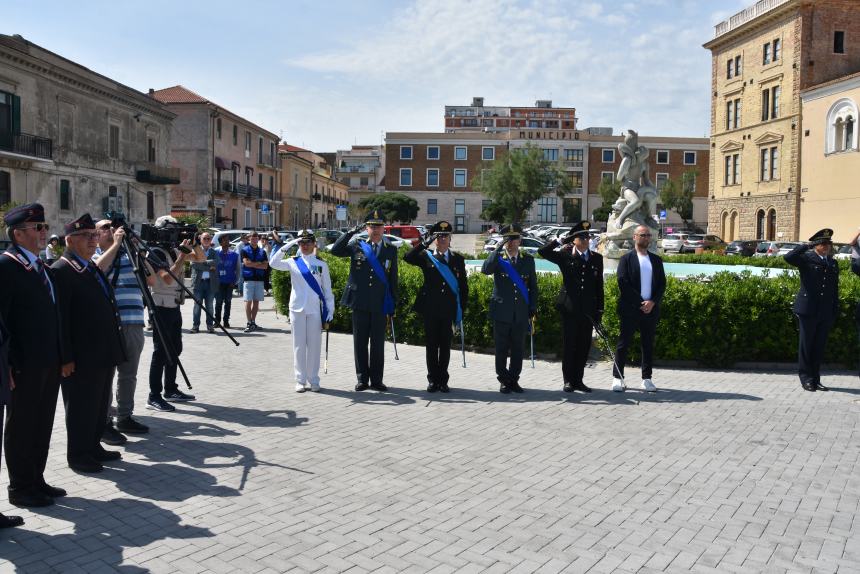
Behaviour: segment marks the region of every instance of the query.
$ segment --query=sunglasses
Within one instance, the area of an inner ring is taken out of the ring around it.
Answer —
[[[37,224],[30,226],[22,226],[17,228],[20,229],[34,229],[38,232],[44,231],[48,231],[49,229],[49,225],[45,223],[37,223]]]

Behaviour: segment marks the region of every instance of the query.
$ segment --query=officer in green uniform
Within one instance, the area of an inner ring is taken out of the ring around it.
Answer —
[[[495,348],[495,366],[501,393],[524,392],[518,382],[521,373],[524,341],[536,312],[538,293],[534,259],[529,255],[519,250],[522,230],[518,223],[502,227],[501,231],[503,239],[496,248],[483,263],[482,273],[494,276],[494,286],[489,308],[489,314],[493,324]]]
[[[331,254],[340,257],[351,257],[350,273],[340,304],[352,310],[352,321],[354,341],[354,355],[357,379],[356,392],[371,388],[378,391],[384,391],[388,388],[383,384],[384,350],[386,323],[395,313],[398,283],[397,262],[397,249],[383,238],[384,221],[379,211],[373,211],[366,219],[365,225],[368,238],[352,240],[354,235],[362,229],[360,225],[343,235],[332,245]]]

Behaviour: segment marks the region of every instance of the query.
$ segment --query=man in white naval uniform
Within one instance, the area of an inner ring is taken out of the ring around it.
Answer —
[[[315,256],[316,238],[310,230],[302,230],[299,234],[299,251],[295,256],[284,259],[284,244],[272,250],[269,263],[273,269],[291,272],[291,293],[289,303],[289,309],[293,339],[296,392],[303,392],[309,389],[314,392],[320,391],[319,369],[321,340],[323,324],[327,324],[332,320],[335,305],[328,264]]]

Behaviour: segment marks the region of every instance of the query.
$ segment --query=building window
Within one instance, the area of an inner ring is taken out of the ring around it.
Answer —
[[[152,163],[156,162],[157,153],[155,139],[151,138],[147,138],[147,154],[148,162]]]
[[[582,149],[565,149],[565,160],[570,161],[583,161],[584,153]]]
[[[765,210],[759,210],[756,215],[756,239],[761,240],[765,239]]]
[[[727,186],[731,184],[731,166],[732,168],[731,160],[731,156],[727,154],[724,158],[724,186]]]
[[[615,172],[609,171],[602,171],[601,174],[601,181],[607,181],[610,183],[614,183],[615,179]]]
[[[60,210],[71,210],[71,198],[70,181],[66,179],[60,179],[59,198],[59,204]]]
[[[245,208],[244,221],[244,227],[248,230],[251,226],[252,221],[251,218],[251,209],[249,208]]]
[[[154,197],[154,192],[148,190],[147,194],[146,207],[146,216],[148,220],[152,220],[155,218]]]
[[[110,125],[109,130],[109,157],[114,158],[119,158],[120,127],[116,125]]]
[[[216,119],[216,136],[219,141],[222,139],[222,120],[220,117]]]
[[[365,187],[367,187],[369,184],[369,178],[365,176],[364,177],[360,177],[360,186]]]
[[[724,186],[740,184],[740,154],[737,153],[724,156]]]
[[[465,215],[465,200],[463,199],[455,199],[455,215]]]
[[[232,142],[234,146],[239,144],[238,143],[238,129],[237,125],[233,125],[232,136]],[[234,222],[233,221],[234,225],[236,224],[235,220]]]
[[[762,90],[762,121],[765,121],[779,117],[780,107],[780,97],[781,91],[780,86],[774,86],[773,88]]]
[[[581,193],[583,186],[583,171],[575,171],[571,173],[571,181],[572,191],[575,193]]]
[[[582,198],[563,198],[562,205],[562,216],[564,222],[577,222],[581,221],[583,217],[582,212]]]
[[[769,181],[778,179],[779,151],[777,147],[773,147],[769,148],[762,148],[760,151],[760,181]]]
[[[454,169],[454,187],[465,187],[467,184],[467,169]]]
[[[669,164],[669,150],[657,150],[656,155],[656,164]]]
[[[602,149],[602,163],[614,163],[615,159],[615,149]]]
[[[767,218],[767,239],[772,240],[776,239],[776,212],[774,208],[772,208],[768,211]]]
[[[400,186],[408,187],[412,185],[412,168],[400,168],[399,172],[400,176]]]
[[[542,149],[544,160],[554,162],[558,161],[558,149],[553,148],[553,149]]]
[[[763,49],[763,65],[771,64],[771,45],[769,41],[768,43],[764,44]]]
[[[669,179],[669,173],[657,173],[656,175],[655,184],[658,191],[660,191],[665,186]]]
[[[734,71],[734,64],[733,59],[729,59],[727,62],[726,74],[726,78],[728,79],[732,79]]]
[[[454,151],[454,160],[467,160],[467,148],[464,146],[455,146]]]
[[[771,118],[778,118],[780,114],[780,96],[781,90],[780,86],[774,86],[771,91]]]
[[[684,165],[695,165],[697,160],[697,155],[695,151],[684,151]]]
[[[400,160],[411,160],[413,157],[413,150],[412,146],[400,146]]]
[[[432,168],[427,170],[426,175],[426,181],[428,187],[439,187],[439,168]]]
[[[781,56],[781,39],[778,38],[773,40],[773,61],[775,62],[779,60]]]
[[[735,68],[734,73],[736,77],[737,77],[741,76],[742,72],[742,58],[740,55],[736,56],[734,60]]]
[[[733,165],[734,169],[733,178],[733,184],[741,184],[741,155],[736,153],[737,154],[733,154]]]
[[[826,131],[826,153],[832,153],[858,149],[856,122],[858,115],[858,109],[856,104],[852,99],[844,98],[835,102],[828,112]]]
[[[9,172],[5,171],[0,171],[0,208],[11,202],[11,176]]]
[[[741,127],[741,109],[742,103],[740,98],[732,100],[727,100],[726,105],[726,130],[736,129]]]
[[[835,31],[834,34],[833,52],[836,54],[844,54],[845,52],[844,45],[845,31]]]
[[[779,151],[778,147],[772,147],[770,150],[770,180],[774,180],[779,179]]]
[[[538,201],[538,221],[542,223],[553,223],[557,222],[557,197],[541,197]]]
[[[438,199],[427,199],[427,215],[433,215],[437,214],[438,210]]]
[[[740,98],[734,100],[734,112],[733,125],[734,129],[741,128],[741,118],[742,102]]]
[[[440,160],[440,146],[427,146],[426,158],[429,160]]]
[[[491,146],[482,147],[482,160],[487,161],[493,161],[495,158],[495,148]]]
[[[480,215],[483,216],[484,212],[492,205],[492,200],[486,199],[482,199],[481,204],[481,211]]]
[[[250,155],[251,147],[251,133],[247,131],[246,130],[245,137],[245,147],[246,157]]]

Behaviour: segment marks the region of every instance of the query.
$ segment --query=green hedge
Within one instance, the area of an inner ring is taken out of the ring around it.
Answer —
[[[695,361],[708,366],[726,367],[738,362],[794,362],[796,358],[798,335],[797,322],[790,308],[800,283],[797,275],[768,278],[724,272],[707,279],[677,279],[669,276],[655,346],[655,357],[659,359]],[[844,269],[840,276],[840,315],[830,335],[825,361],[856,366],[860,348],[853,310],[860,299],[860,279]],[[561,335],[560,317],[554,306],[554,298],[563,283],[560,274],[538,274],[539,294],[535,353],[561,356]],[[492,326],[488,318],[489,300],[492,290],[492,277],[474,273],[469,275],[470,299],[464,321],[467,348],[487,350],[492,348]],[[424,340],[422,320],[411,307],[423,277],[420,270],[401,261],[406,249],[402,247],[399,272],[400,288],[397,304],[396,328],[399,342],[421,345]],[[336,303],[333,331],[351,332],[350,311],[339,304],[349,271],[349,259],[322,254],[329,264]],[[604,323],[613,342],[617,339],[619,328],[616,306],[618,295],[617,282],[608,276],[606,283],[606,309]],[[271,277],[278,311],[286,315],[289,296],[289,273],[274,271]],[[759,259],[713,255],[683,256],[686,262],[728,263],[729,259],[744,263]],[[631,359],[636,360],[636,341]],[[782,258],[768,258],[769,264]],[[667,260],[680,261],[673,256]]]

